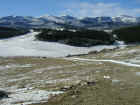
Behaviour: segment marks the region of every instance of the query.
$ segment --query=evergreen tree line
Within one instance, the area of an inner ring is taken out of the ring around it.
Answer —
[[[42,29],[40,34],[36,36],[36,38],[43,41],[47,41],[58,42],[71,45],[78,46],[89,47],[94,45],[107,44],[113,44],[115,40],[124,41],[125,43],[140,42],[140,26],[134,26],[132,27],[128,27],[115,30],[114,29],[112,33],[103,32],[105,31],[90,30],[86,30],[82,29],[83,30],[77,30],[76,32],[65,30],[61,31],[48,29]],[[113,37],[114,35],[118,37]]]
[[[136,42],[140,42],[140,26],[132,26],[134,27],[130,27],[118,29],[113,31],[112,34],[115,34],[118,38],[118,40],[124,41],[126,43]]]
[[[0,39],[8,38],[21,35],[25,34],[29,32],[29,30],[25,29],[20,29],[12,28],[4,27],[0,27]]]
[[[36,31],[41,31],[41,33],[36,36],[37,39],[43,41],[57,42],[66,44],[74,46],[87,47],[94,46],[92,45],[96,45],[107,44],[105,45],[113,44],[115,40],[125,41],[123,42],[127,43],[136,42],[140,42],[140,26],[132,26],[134,27],[120,28],[122,29],[113,30],[113,32],[112,33],[108,33],[103,31],[92,30],[78,29],[76,31],[71,29],[71,30],[66,29],[64,30],[43,29],[36,29]],[[26,29],[21,29],[14,28],[0,27],[0,39],[4,38],[8,38],[25,34],[28,32],[30,32]],[[113,37],[115,33],[116,37],[117,36],[117,38],[115,37]]]
[[[109,34],[103,31],[87,30],[77,30],[76,32],[67,30],[60,31],[56,30],[46,29],[47,30],[42,30],[42,32],[38,35],[35,37],[38,39],[44,41],[58,42],[71,45],[76,46],[80,46],[87,47],[95,45],[106,44],[112,44],[114,41],[112,35]]]

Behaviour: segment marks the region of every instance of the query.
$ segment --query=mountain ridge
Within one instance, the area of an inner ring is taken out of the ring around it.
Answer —
[[[79,18],[67,15],[63,16],[57,16],[46,15],[38,17],[26,16],[9,16],[1,17],[0,20],[0,26],[8,27],[25,28],[54,28],[52,29],[60,28],[71,27],[76,28],[74,27],[79,28],[96,29],[111,29],[120,27],[124,27],[134,25],[140,24],[140,17],[135,17],[124,15],[119,16],[115,17],[106,16],[96,17],[89,17]]]

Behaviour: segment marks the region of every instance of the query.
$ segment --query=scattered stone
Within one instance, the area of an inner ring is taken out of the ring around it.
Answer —
[[[110,79],[112,77],[108,76],[104,76],[104,79]]]
[[[96,82],[92,81],[94,82],[87,82],[87,85],[91,86],[96,84]]]
[[[77,96],[76,95],[72,95],[72,98],[76,98]]]
[[[8,93],[4,91],[0,91],[0,99],[6,98],[10,98],[8,96]]]
[[[97,83],[93,81],[82,81],[80,82],[75,86],[74,85],[70,86],[65,86],[61,88],[60,87],[60,91],[67,91],[73,89],[78,86],[85,86],[85,85],[89,86],[93,86]]]
[[[92,86],[96,84],[96,82],[94,81],[82,81],[78,84],[81,86],[86,86],[84,85]]]
[[[100,52],[97,51],[91,51],[87,54],[96,54]]]
[[[65,86],[61,88],[60,91],[65,91],[69,90],[73,88],[73,86]]]
[[[78,84],[81,86],[87,85],[87,81],[82,81]]]
[[[47,57],[42,57],[43,59],[47,59]]]

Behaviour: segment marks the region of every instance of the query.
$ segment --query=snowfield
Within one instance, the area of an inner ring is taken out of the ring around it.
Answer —
[[[88,48],[84,47],[77,47],[61,44],[53,42],[46,42],[35,40],[35,35],[39,34],[39,32],[30,32],[28,34],[12,38],[1,40],[0,41],[0,47],[1,53],[0,51],[0,56],[6,57],[17,56],[37,56],[54,57],[64,57],[70,55],[82,54],[86,54],[91,51],[100,51],[104,49],[113,49],[119,46],[125,46],[123,45],[103,45],[91,47]]]
[[[54,95],[61,94],[64,92],[58,91],[54,92],[52,91],[36,90],[32,90],[32,88],[29,89],[25,88],[23,89],[19,89],[11,91],[14,93],[10,95],[9,94],[9,98],[4,99],[0,101],[0,105],[28,105],[34,103],[39,103],[43,100],[47,100],[49,99],[50,95]],[[45,102],[47,101],[43,101]],[[13,92],[14,91],[16,92]]]

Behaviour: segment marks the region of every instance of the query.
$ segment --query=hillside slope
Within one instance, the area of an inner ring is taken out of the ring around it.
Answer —
[[[112,49],[118,47],[118,45],[103,45],[91,47],[76,47],[62,44],[54,42],[45,42],[36,40],[35,36],[39,34],[38,32],[30,32],[32,33],[28,33],[28,34],[16,37],[2,40],[0,40],[0,49],[1,51],[0,56],[38,56],[55,57],[62,57],[70,55],[82,54],[86,54],[91,51],[99,51],[105,49]]]

